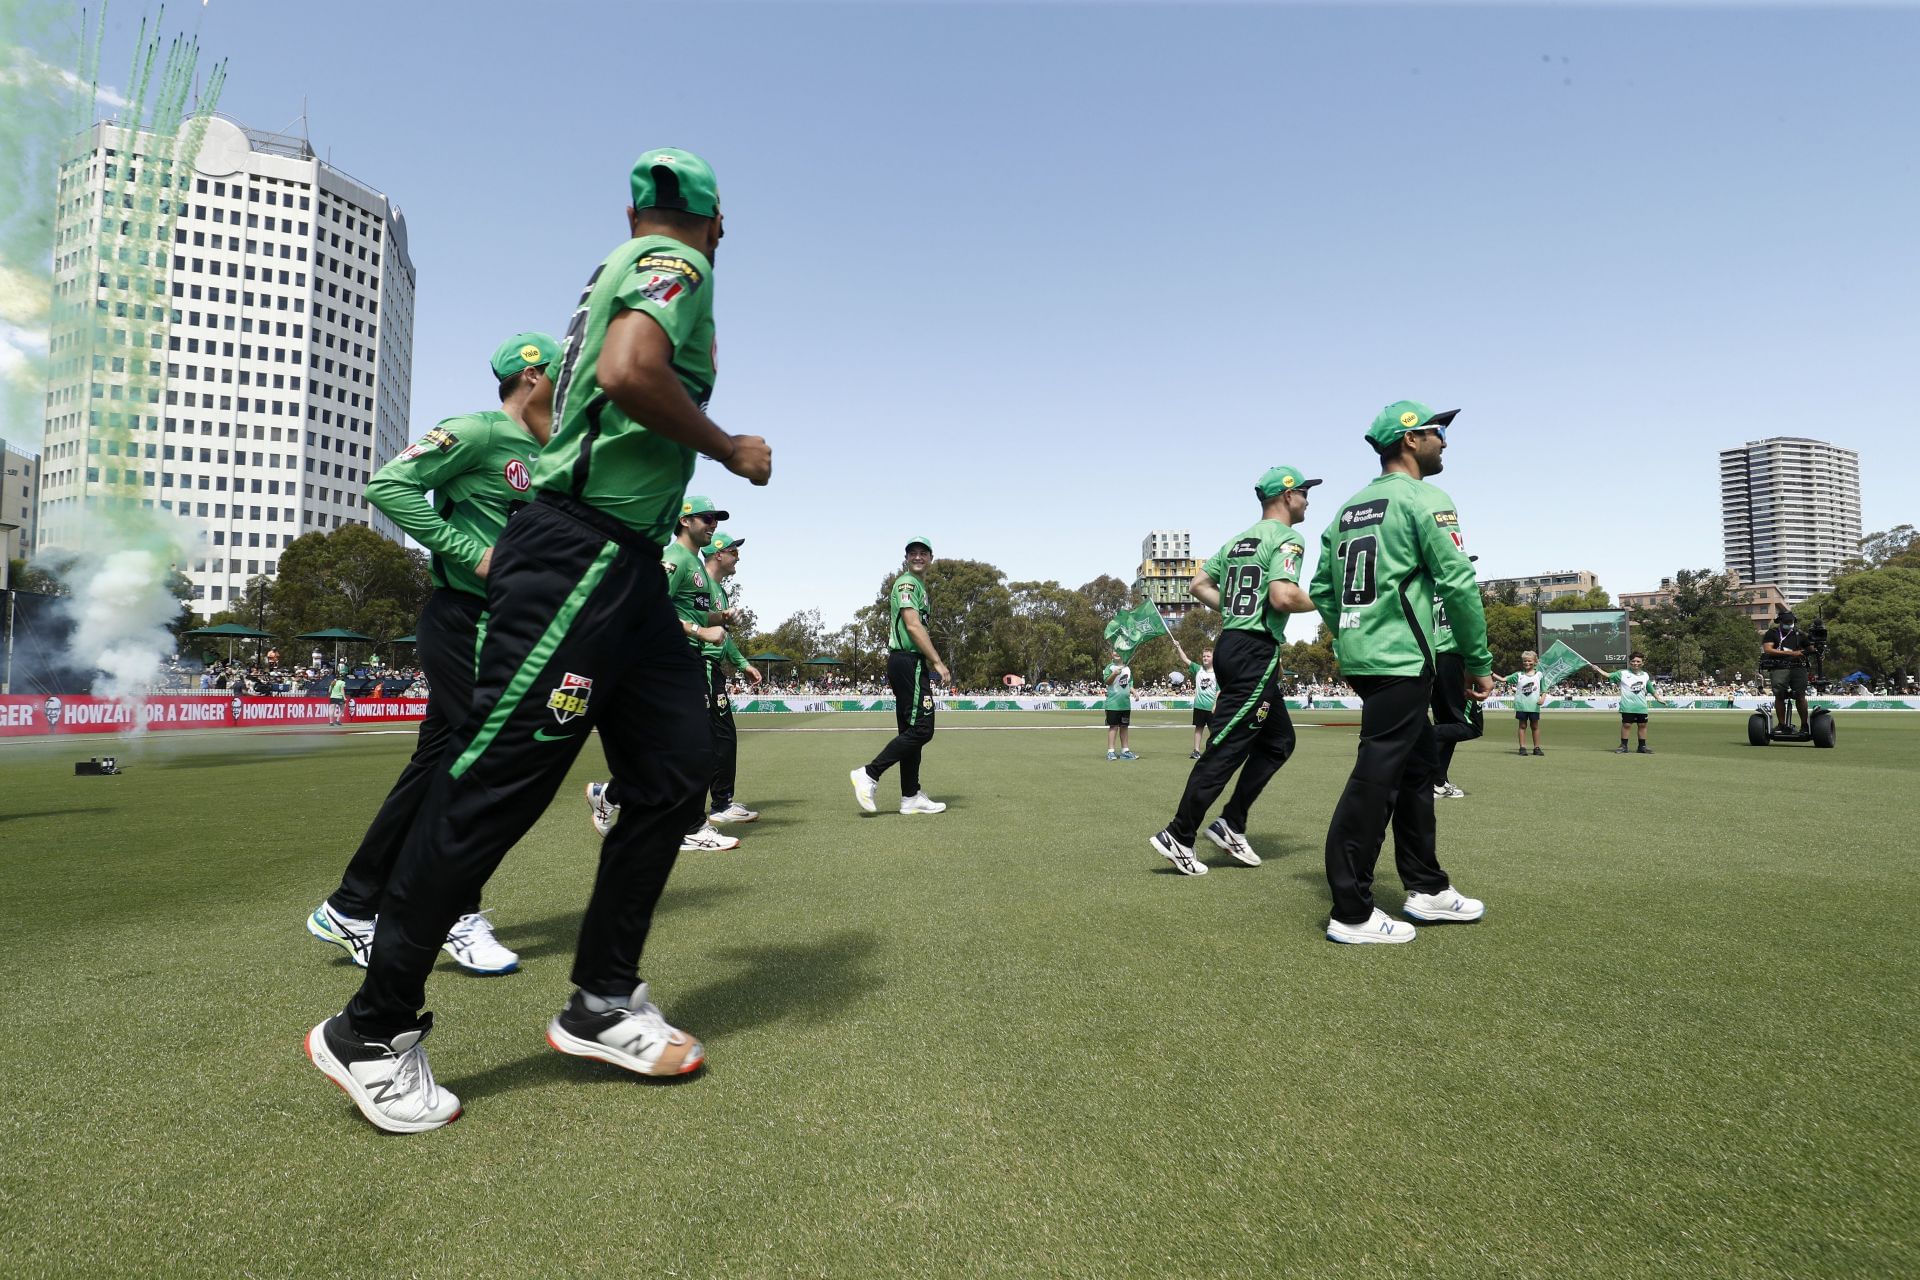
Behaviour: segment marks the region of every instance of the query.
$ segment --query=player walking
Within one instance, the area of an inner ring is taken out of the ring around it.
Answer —
[[[568,331],[555,396],[555,433],[534,469],[535,502],[515,516],[495,547],[487,582],[489,611],[472,706],[403,848],[380,909],[366,981],[345,1011],[311,1029],[308,1055],[383,1130],[411,1132],[439,1127],[460,1114],[459,1100],[435,1085],[422,1044],[433,1018],[420,1012],[434,956],[459,911],[546,807],[593,728],[629,797],[621,821],[604,841],[572,968],[577,989],[546,1030],[554,1049],[654,1076],[686,1074],[705,1060],[700,1042],[666,1022],[637,973],[652,914],[712,774],[712,751],[699,664],[668,599],[661,555],[678,519],[697,450],[759,485],[770,479],[771,453],[764,439],[724,433],[703,411],[713,383],[712,257],[722,233],[717,184],[707,163],[686,151],[664,150],[643,154],[632,170],[631,235],[593,273]]]
[[[1432,600],[1437,591],[1447,608],[1474,698],[1482,701],[1493,687],[1484,616],[1471,564],[1463,551],[1453,501],[1425,478],[1440,473],[1448,426],[1458,411],[1435,412],[1420,402],[1400,401],[1380,411],[1365,435],[1381,462],[1381,475],[1346,502],[1324,533],[1311,596],[1331,634],[1339,670],[1363,701],[1357,761],[1330,822],[1324,857],[1333,901],[1327,938],[1343,943],[1401,943],[1413,940],[1414,928],[1375,907],[1371,893],[1373,874],[1389,820],[1394,828],[1396,866],[1408,892],[1405,913],[1422,921],[1473,921],[1484,915],[1484,903],[1458,894],[1437,861],[1433,787],[1438,767],[1437,741],[1427,715],[1436,667],[1432,636]]]
[[[535,457],[551,434],[553,385],[548,368],[558,360],[561,346],[546,333],[525,332],[507,340],[494,352],[489,365],[498,386],[500,408],[446,419],[384,466],[368,483],[365,498],[429,551],[433,588],[416,627],[418,661],[428,680],[428,703],[414,751],[349,862],[339,886],[306,922],[311,934],[345,948],[356,964],[366,966],[378,908],[401,847],[472,699],[479,622],[486,609],[485,586],[493,548],[506,527],[510,511],[527,500]],[[497,941],[476,889],[463,903],[443,947],[464,969],[481,974],[509,973],[518,967],[518,956]]]
[[[1629,726],[1637,730],[1637,753],[1654,754],[1647,744],[1649,702],[1666,703],[1655,691],[1652,673],[1644,671],[1644,655],[1636,650],[1629,655],[1629,668],[1606,673],[1606,678],[1618,686],[1621,727],[1620,745],[1614,750],[1616,754],[1629,754]]]
[[[1132,675],[1130,666],[1122,661],[1117,649],[1109,648],[1107,665],[1103,668],[1101,678],[1106,687],[1103,705],[1108,742],[1107,761],[1139,759],[1129,746]]]
[[[932,681],[950,682],[951,675],[934,645],[927,624],[927,593],[924,576],[934,556],[929,539],[915,536],[905,547],[905,566],[888,591],[890,627],[887,676],[895,701],[898,732],[872,761],[849,773],[858,804],[867,812],[875,812],[878,779],[890,768],[899,764],[902,799],[899,812],[905,815],[944,812],[946,804],[929,799],[921,788],[920,767],[923,749],[935,732],[935,702],[932,692]]]
[[[1500,681],[1512,689],[1518,741],[1517,755],[1529,756],[1527,740],[1530,730],[1533,744],[1530,755],[1545,756],[1540,746],[1540,708],[1544,690],[1544,674],[1537,670],[1537,653],[1531,649],[1521,653],[1521,669],[1517,672],[1501,677]]]
[[[1195,857],[1193,847],[1200,822],[1236,769],[1241,777],[1221,815],[1206,827],[1207,838],[1245,865],[1258,866],[1261,860],[1245,837],[1251,806],[1294,750],[1296,738],[1285,703],[1280,657],[1288,615],[1313,609],[1313,602],[1298,583],[1305,547],[1296,527],[1308,510],[1307,490],[1321,482],[1290,466],[1269,468],[1254,488],[1263,513],[1260,521],[1221,547],[1192,579],[1189,589],[1196,599],[1221,612],[1223,628],[1216,659],[1221,691],[1208,725],[1208,740],[1200,759],[1193,765],[1175,816],[1149,843],[1185,875],[1205,874],[1208,868]]]

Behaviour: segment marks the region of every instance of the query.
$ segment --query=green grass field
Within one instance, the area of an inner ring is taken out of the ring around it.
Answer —
[[[1412,946],[1349,948],[1326,943],[1321,840],[1354,748],[1352,727],[1312,727],[1255,812],[1250,836],[1268,864],[1184,879],[1147,849],[1184,783],[1189,734],[1174,715],[1141,715],[1135,764],[1108,764],[1095,715],[949,715],[928,752],[926,788],[953,808],[938,818],[859,814],[844,775],[878,747],[881,716],[770,716],[743,722],[741,797],[765,812],[737,852],[683,858],[657,918],[645,972],[666,1015],[707,1042],[709,1068],[682,1083],[658,1084],[550,1052],[541,1031],[560,1000],[597,849],[579,789],[601,767],[595,747],[487,891],[502,940],[525,957],[519,975],[471,979],[443,960],[430,987],[435,1074],[466,1103],[459,1123],[427,1136],[380,1136],[301,1054],[302,1034],[351,995],[359,971],[304,930],[411,745],[405,734],[262,733],[0,746],[0,1275],[1455,1276],[1899,1277],[1920,1274],[1915,942],[1904,912],[1916,868],[1920,717],[1846,716],[1839,750],[1745,747],[1742,715],[1654,714],[1654,758],[1613,756],[1613,718],[1549,715],[1545,759],[1512,757],[1509,719],[1460,752],[1453,778],[1471,794],[1441,807],[1442,859],[1460,888],[1489,902],[1484,924],[1425,928]],[[73,778],[69,762],[107,750],[131,768],[119,778]],[[1390,849],[1382,858],[1381,905],[1399,907]]]

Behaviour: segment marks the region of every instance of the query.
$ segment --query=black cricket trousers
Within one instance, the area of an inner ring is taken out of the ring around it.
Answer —
[[[887,675],[896,705],[897,734],[866,767],[869,776],[877,780],[896,763],[900,766],[900,783],[903,798],[910,798],[921,791],[920,768],[923,748],[935,733],[935,707],[928,664],[918,651],[893,650],[889,653]]]
[[[1228,628],[1216,648],[1215,669],[1221,686],[1208,725],[1208,740],[1201,759],[1193,764],[1176,814],[1166,831],[1181,844],[1192,847],[1205,814],[1237,768],[1241,778],[1222,814],[1229,827],[1244,835],[1252,804],[1293,752],[1297,738],[1284,701],[1278,645],[1264,633]]]
[[[431,592],[416,628],[418,661],[429,682],[426,714],[421,723],[414,752],[369,827],[328,903],[340,914],[362,920],[375,916],[396,860],[456,731],[464,723],[474,690],[479,623],[485,611],[485,599],[462,591],[442,587]],[[479,911],[479,891],[460,907],[461,916]]]
[[[1438,751],[1435,779],[1437,783],[1450,778],[1450,768],[1456,747],[1460,742],[1480,738],[1484,729],[1484,714],[1480,703],[1467,698],[1465,686],[1466,677],[1463,657],[1456,653],[1437,653],[1435,657],[1435,676],[1431,700],[1431,709]]]
[[[1347,924],[1365,923],[1374,909],[1371,891],[1374,870],[1389,822],[1393,827],[1397,870],[1409,892],[1438,893],[1451,883],[1437,862],[1433,786],[1437,778],[1438,745],[1428,715],[1432,676],[1349,676],[1348,682],[1364,701],[1356,764],[1333,813],[1325,848],[1326,871],[1333,898],[1332,919]]]
[[[632,993],[653,912],[714,769],[701,666],[669,602],[659,549],[592,507],[545,494],[514,516],[495,548],[488,584],[488,619],[471,708],[404,846],[382,901],[367,975],[346,1013],[356,1033],[381,1040],[424,1025],[425,982],[449,927],[513,845],[544,812],[592,729],[598,727],[607,761],[625,796],[620,820],[599,845],[599,868],[580,931],[572,977],[582,990],[617,1001]]]

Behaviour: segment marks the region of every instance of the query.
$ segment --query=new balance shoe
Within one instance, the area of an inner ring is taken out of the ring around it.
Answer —
[[[725,835],[709,824],[685,835],[680,848],[681,852],[725,851],[737,848],[741,843],[738,838]]]
[[[877,812],[876,797],[877,781],[868,774],[865,766],[852,769],[849,776],[853,786],[857,801],[863,810],[870,813]]]
[[[899,812],[904,815],[913,814],[930,814],[944,812],[947,808],[946,803],[934,801],[922,791],[912,796],[903,798],[900,805]]]
[[[1422,922],[1472,922],[1480,920],[1484,916],[1485,906],[1482,901],[1465,897],[1450,886],[1436,894],[1414,893],[1408,894],[1403,910],[1406,915]]]
[[[591,821],[597,833],[603,838],[610,833],[618,817],[620,806],[608,803],[605,797],[610,788],[610,783],[595,782],[586,785],[586,796],[590,807]]]
[[[1348,924],[1329,919],[1325,936],[1332,942],[1350,944],[1399,944],[1413,941],[1417,931],[1410,925],[1389,916],[1377,907],[1366,922],[1356,925]]]
[[[1150,838],[1150,846],[1164,858],[1168,859],[1182,875],[1196,876],[1207,874],[1208,866],[1198,860],[1193,849],[1177,842],[1167,831],[1163,830]]]
[[[518,967],[519,956],[497,941],[486,911],[464,914],[454,923],[442,948],[464,969],[476,974],[492,976],[514,972]]]
[[[379,1129],[396,1133],[420,1132],[444,1126],[462,1114],[459,1098],[435,1084],[422,1043],[431,1028],[431,1014],[421,1028],[401,1034],[386,1042],[367,1040],[352,1033],[341,1014],[312,1027],[305,1040],[305,1051],[314,1065],[344,1090],[363,1115]]]
[[[1140,758],[1137,754],[1128,749],[1124,749],[1119,754],[1118,759],[1127,761],[1136,760]]]
[[[1223,818],[1217,818],[1205,828],[1204,834],[1214,843],[1242,864],[1253,867],[1261,865],[1261,859],[1253,849],[1242,833],[1233,831]]]
[[[1468,794],[1448,781],[1444,781],[1434,786],[1434,794],[1436,799],[1443,798],[1463,798]]]
[[[704,1047],[698,1040],[667,1023],[659,1009],[647,1000],[648,985],[641,982],[623,1005],[591,997],[577,990],[547,1028],[547,1040],[554,1049],[565,1054],[602,1061],[645,1076],[668,1077],[689,1074],[704,1063]],[[596,1011],[594,1004],[610,1006]]]
[[[373,941],[375,920],[349,917],[339,913],[324,901],[308,918],[305,926],[313,936],[341,947],[346,950],[353,963],[362,968],[367,967]]]
[[[709,825],[725,823],[751,823],[760,816],[759,812],[748,809],[736,801],[730,803],[724,808],[711,813],[708,820]]]

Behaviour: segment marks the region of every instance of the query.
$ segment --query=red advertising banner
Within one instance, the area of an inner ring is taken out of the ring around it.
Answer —
[[[328,699],[307,697],[162,696],[123,701],[85,695],[0,695],[0,737],[126,733],[142,728],[155,731],[263,726],[327,726],[332,714]],[[416,722],[424,717],[427,704],[424,698],[349,699],[344,709],[349,724]]]

